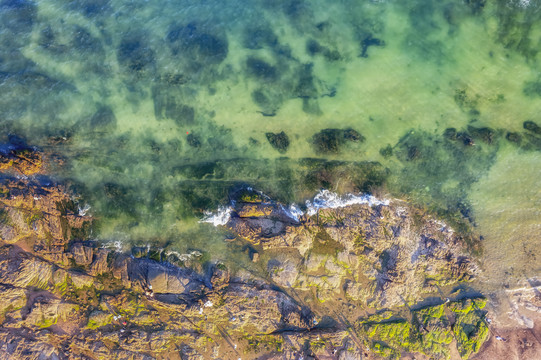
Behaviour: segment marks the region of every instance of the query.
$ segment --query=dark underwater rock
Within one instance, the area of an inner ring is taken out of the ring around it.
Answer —
[[[90,127],[94,130],[105,129],[112,129],[116,128],[117,120],[111,108],[107,106],[101,106],[91,118],[89,122]]]
[[[318,91],[316,87],[314,82],[313,69],[313,64],[306,64],[302,66],[299,72],[299,79],[296,87],[294,91],[294,95],[301,98],[316,98],[318,95]]]
[[[448,128],[444,131],[443,136],[445,138],[451,140],[456,140],[457,136],[457,130],[454,128]]]
[[[341,59],[340,53],[336,50],[331,50],[328,48],[319,44],[320,43],[313,39],[309,39],[306,44],[306,51],[309,55],[314,56],[319,54],[323,55],[326,60],[331,61],[337,61]]]
[[[537,80],[535,81],[529,81],[525,82],[525,84],[523,88],[523,92],[526,96],[531,97],[540,97],[541,95],[541,80]]]
[[[170,103],[168,102],[165,109],[165,115],[166,117],[174,120],[180,126],[190,125],[194,123],[195,115],[195,111],[193,107],[186,105],[177,103],[173,101]]]
[[[73,32],[73,37],[72,44],[74,48],[80,52],[90,55],[94,56],[100,54],[104,54],[104,50],[102,45],[99,39],[95,38],[88,30],[80,26],[76,26]]]
[[[525,121],[523,124],[524,129],[525,129],[535,134],[540,135],[541,135],[541,127],[536,123],[532,121]]]
[[[367,58],[368,56],[368,48],[372,46],[376,46],[381,47],[385,46],[385,42],[383,40],[376,38],[371,34],[368,34],[361,42],[361,52],[360,57]]]
[[[273,133],[269,132],[265,134],[268,140],[272,147],[279,151],[281,153],[285,153],[287,150],[289,146],[290,142],[289,143],[289,138],[286,133],[282,131],[283,132],[277,133]]]
[[[253,101],[261,110],[261,114],[265,116],[275,116],[282,103],[283,99],[281,94],[273,91],[267,88],[260,88],[252,91],[251,97]]]
[[[244,30],[243,36],[243,43],[244,47],[249,49],[256,50],[261,49],[267,47],[271,48],[275,47],[278,43],[278,39],[270,27],[257,27],[255,28],[249,27]]]
[[[484,142],[488,144],[492,144],[494,142],[496,134],[495,130],[492,129],[487,127],[482,127],[480,128],[472,126],[469,125],[467,128],[468,132],[475,138],[477,138]]]
[[[389,144],[385,147],[380,149],[379,152],[383,157],[387,159],[393,155],[393,150],[391,145]]]
[[[470,8],[473,14],[476,15],[480,14],[484,8],[486,4],[486,0],[465,0],[466,5]]]
[[[510,142],[518,144],[520,144],[520,143],[522,139],[521,135],[515,132],[508,132],[506,135],[506,139]]]
[[[117,56],[118,62],[129,70],[135,72],[141,72],[149,69],[154,64],[155,58],[154,52],[147,43],[144,36],[139,33],[132,33],[124,36],[117,50]]]
[[[312,137],[312,143],[317,153],[326,154],[335,154],[339,152],[342,145],[344,145],[347,141],[358,142],[362,142],[366,139],[359,133],[355,129],[348,128],[350,129],[324,129],[317,133]]]
[[[85,17],[90,18],[103,14],[111,10],[110,0],[75,0],[70,2],[71,8],[78,11],[82,13]]]
[[[309,39],[308,41],[307,39],[306,47],[307,53],[311,55],[311,56],[315,56],[317,54],[321,53],[324,49],[317,41],[313,39]]]
[[[460,141],[461,141],[464,146],[471,146],[475,145],[475,143],[472,137],[466,132],[458,132],[457,135],[456,139]]]
[[[37,16],[37,6],[33,1],[25,0],[3,0],[0,4],[0,28],[7,28],[15,34],[23,34],[28,33],[31,31]]]
[[[246,61],[247,70],[249,74],[255,77],[260,79],[272,81],[278,79],[278,72],[276,68],[265,61],[258,58],[253,57],[249,57]]]
[[[167,41],[173,55],[178,55],[190,63],[198,62],[200,66],[211,64],[219,64],[227,57],[228,51],[228,42],[226,38],[206,31],[202,26],[193,22],[185,26],[177,26],[172,28],[167,35]]]
[[[199,137],[193,134],[188,134],[187,138],[187,142],[189,146],[196,148],[202,147],[201,146],[201,141]]]

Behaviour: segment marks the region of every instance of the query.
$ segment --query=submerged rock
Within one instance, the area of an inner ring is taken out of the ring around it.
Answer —
[[[324,129],[317,133],[312,137],[312,142],[313,146],[317,153],[328,154],[339,153],[341,148],[345,143],[349,141],[354,142],[362,142],[365,140],[364,136],[359,133],[353,129],[350,128],[346,129]]]
[[[5,170],[12,169],[24,175],[31,175],[40,171],[42,164],[42,157],[40,153],[27,145],[24,139],[11,135],[9,138],[9,142],[5,144],[0,144],[0,170]]]
[[[370,34],[366,36],[365,36],[361,42],[361,52],[360,57],[367,58],[368,56],[368,48],[372,46],[384,47],[386,43],[382,40],[378,38],[373,37],[373,36],[374,35]]]
[[[227,56],[228,52],[228,42],[223,33],[218,35],[209,31],[205,30],[203,25],[192,22],[185,26],[175,26],[171,28],[166,38],[173,54],[181,56],[183,60],[192,63],[199,63],[199,66],[220,64]]]
[[[277,133],[273,133],[269,132],[265,134],[267,138],[267,139],[273,148],[274,148],[279,151],[277,152],[283,153],[287,152],[290,142],[289,143],[289,138],[286,133],[282,131],[283,132]]]
[[[144,34],[139,32],[133,32],[125,35],[122,39],[117,50],[117,59],[120,65],[124,66],[128,70],[137,73],[141,73],[147,70],[153,70],[153,66],[155,61],[155,52],[150,46]]]
[[[541,128],[539,125],[532,121],[525,121],[523,124],[524,129],[525,129],[528,131],[538,135],[541,135]]]

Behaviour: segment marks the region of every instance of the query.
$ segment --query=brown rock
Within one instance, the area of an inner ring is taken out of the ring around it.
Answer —
[[[84,246],[84,245],[80,243],[77,243],[72,246],[71,251],[74,260],[77,265],[81,265],[85,266],[91,264],[93,259],[93,248],[88,246]]]
[[[108,264],[108,257],[111,251],[106,249],[97,249],[95,254],[94,259],[90,267],[90,274],[95,276],[106,273],[110,270]]]

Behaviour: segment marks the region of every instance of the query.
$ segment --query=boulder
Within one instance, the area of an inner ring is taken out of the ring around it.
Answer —
[[[15,311],[20,309],[26,305],[27,297],[27,293],[26,289],[9,287],[4,285],[0,285],[0,293],[2,294],[0,297],[0,321],[7,312]]]
[[[155,263],[148,266],[147,275],[147,280],[153,292],[157,294],[183,294],[190,291],[200,289],[203,284],[196,278],[195,273],[187,269],[186,269],[168,267]]]
[[[73,321],[81,318],[80,308],[77,304],[68,303],[58,299],[38,298],[36,302],[32,306],[31,310],[25,320],[25,324],[41,328],[46,328],[57,323],[59,320],[64,321]]]
[[[91,276],[87,275],[87,274],[76,271],[69,271],[69,276],[72,282],[74,287],[77,289],[79,289],[87,287],[91,287],[95,285],[95,279]]]
[[[88,246],[84,246],[84,245],[80,243],[77,243],[72,246],[71,251],[72,256],[73,254],[73,259],[77,265],[81,265],[84,266],[89,265],[92,263],[93,257],[93,248]]]

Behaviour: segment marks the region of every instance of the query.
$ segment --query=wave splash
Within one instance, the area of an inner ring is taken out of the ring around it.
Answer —
[[[306,201],[307,215],[311,216],[316,214],[319,209],[331,208],[332,209],[349,206],[357,204],[366,204],[370,206],[389,205],[390,201],[386,199],[381,200],[369,194],[360,194],[362,195],[348,194],[342,196],[328,190],[321,190],[313,199],[312,201]]]
[[[307,200],[305,204],[306,206],[306,212],[302,211],[296,204],[292,204],[287,207],[280,204],[280,208],[288,217],[299,223],[301,217],[305,215],[312,216],[316,214],[321,209],[334,209],[359,204],[365,204],[371,206],[376,206],[381,205],[388,206],[390,202],[388,199],[380,199],[368,194],[346,194],[342,196],[328,190],[324,189],[314,196],[312,200]],[[205,211],[204,216],[200,221],[202,223],[210,223],[215,226],[226,225],[229,221],[236,202],[232,201],[230,205],[226,206],[220,206],[215,212]]]
[[[220,206],[216,212],[206,211],[204,212],[204,216],[199,222],[207,223],[211,223],[215,226],[222,225],[222,226],[227,224],[231,217],[231,212],[233,211],[234,201],[230,206]]]

